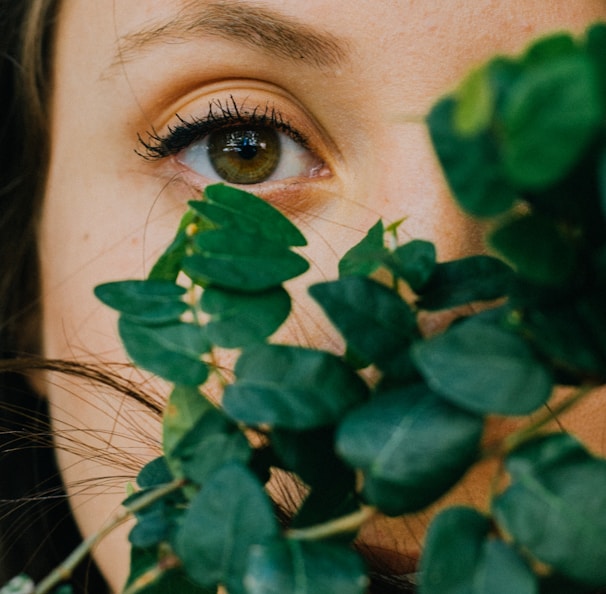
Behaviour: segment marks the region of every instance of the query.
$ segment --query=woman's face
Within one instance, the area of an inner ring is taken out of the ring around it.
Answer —
[[[119,363],[126,360],[115,331],[115,316],[93,298],[92,287],[104,281],[142,277],[170,239],[188,200],[207,184],[219,180],[240,181],[231,168],[217,174],[208,158],[209,132],[211,145],[226,140],[213,126],[236,126],[246,120],[263,121],[283,146],[277,167],[269,176],[254,164],[247,188],[287,212],[307,235],[313,271],[303,282],[336,277],[336,261],[380,216],[388,223],[406,217],[400,235],[435,241],[441,259],[451,259],[479,249],[479,230],[452,204],[433,156],[422,120],[433,102],[472,67],[498,52],[516,52],[539,33],[565,28],[577,31],[606,14],[603,0],[448,0],[254,0],[145,0],[63,0],[57,31],[55,89],[52,99],[52,154],[41,233],[44,316],[44,352],[48,357]],[[83,384],[52,377],[46,388],[58,432],[59,460],[82,531],[90,534],[117,508],[137,464],[154,456],[159,427],[147,414],[128,401]],[[416,556],[427,514],[420,517],[373,523],[364,530],[365,541],[404,571],[409,569],[404,559]],[[288,339],[338,349],[338,342],[324,331],[319,313],[300,296],[296,322],[286,332]],[[98,549],[95,556],[114,589],[119,589],[128,568],[127,542],[123,531]],[[601,448],[603,415],[590,404],[563,424],[583,431],[596,448]],[[489,469],[481,469],[453,494],[453,499],[485,504],[483,485]],[[504,422],[492,428],[504,431]]]

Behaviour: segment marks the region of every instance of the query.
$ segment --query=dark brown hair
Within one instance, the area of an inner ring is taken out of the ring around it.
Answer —
[[[59,7],[59,0],[0,0],[0,351],[4,369],[10,366],[13,358],[36,352],[38,348],[38,294],[39,284],[36,245],[35,240],[47,169],[49,148],[49,120],[52,79],[51,71],[53,30]],[[20,373],[0,373],[0,586],[17,573],[24,571],[37,580],[44,576],[76,546],[80,539],[70,511],[55,461],[45,401],[36,395]],[[75,591],[106,592],[107,588],[92,564],[87,564],[74,580]]]
[[[35,235],[48,162],[48,136],[51,80],[52,38],[53,25],[58,9],[58,0],[0,0],[0,255],[0,349],[4,357],[18,350],[35,348],[36,300],[38,281]]]

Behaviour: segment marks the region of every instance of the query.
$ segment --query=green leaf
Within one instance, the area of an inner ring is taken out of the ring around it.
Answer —
[[[291,307],[290,295],[281,287],[254,294],[245,294],[209,287],[202,293],[201,306],[203,310],[211,315],[211,319],[206,326],[208,338],[215,345],[227,348],[245,347],[263,341],[277,330],[288,317]]]
[[[204,587],[212,587],[220,583],[225,585],[230,594],[244,594],[243,578],[247,569],[249,553],[252,546],[267,543],[277,536],[278,529],[271,504],[262,487],[251,473],[239,463],[229,463],[214,473],[193,500],[185,516],[175,542],[176,551],[184,566],[186,572],[195,582]]]
[[[283,468],[297,474],[311,489],[292,522],[290,527],[298,528],[321,523],[353,511],[359,507],[355,493],[356,479],[354,471],[337,456],[334,450],[334,427],[322,427],[314,430],[298,432],[277,429],[272,432],[271,442]]]
[[[181,315],[188,309],[188,305],[181,300],[186,290],[172,282],[159,280],[150,280],[144,281],[130,280],[106,283],[95,287],[94,292],[97,298],[110,307],[129,317],[133,321],[149,324],[160,324],[178,321]]]
[[[333,481],[323,486],[313,488],[306,496],[303,502],[290,522],[290,527],[294,529],[302,529],[326,523],[359,511],[360,507],[359,497],[355,490],[354,482],[336,483],[340,480],[337,476]],[[336,537],[341,542],[352,542],[356,537],[356,529],[346,532],[342,532]]]
[[[306,430],[334,423],[351,407],[367,398],[369,390],[357,374],[337,357],[329,353],[299,347],[278,345],[260,345],[243,352],[235,366],[237,381],[225,388],[223,406],[227,413],[235,419],[251,426],[266,425],[291,429]]]
[[[133,547],[131,553],[130,574],[125,589],[141,583],[141,589],[136,590],[142,594],[216,594],[216,588],[201,588],[188,579],[181,568],[170,569],[166,567],[165,555],[156,548],[141,548]]]
[[[186,254],[186,250],[189,240],[187,229],[190,224],[195,222],[199,226],[199,221],[197,216],[192,210],[188,210],[183,216],[181,220],[175,237],[171,243],[154,265],[148,276],[149,280],[163,280],[175,283],[181,268],[182,261]]]
[[[472,508],[460,507],[452,507],[437,515],[429,527],[419,569],[421,579],[419,594],[472,594],[471,585],[475,571],[482,554],[482,548],[490,528],[490,520]]]
[[[587,30],[586,39],[586,48],[593,61],[598,76],[600,87],[600,93],[603,101],[606,101],[606,62],[603,57],[606,53],[606,23],[596,23]]]
[[[493,511],[497,521],[519,546],[523,547],[539,560],[569,578],[594,587],[606,587],[606,549],[603,544],[606,531],[606,460],[592,456],[572,435],[557,434],[533,440],[514,451],[505,462],[511,477],[511,486],[493,501]]]
[[[252,234],[225,229],[200,233],[194,240],[196,253],[186,258],[183,263],[183,269],[194,281],[203,286],[216,286],[226,289],[255,292],[275,288],[284,282],[305,272],[309,267],[307,261],[284,246]]]
[[[447,97],[434,106],[427,119],[432,142],[451,189],[462,208],[469,213],[479,217],[490,217],[501,214],[511,209],[519,197],[517,193],[505,179],[497,147],[493,138],[486,132],[470,136],[462,136],[455,130],[454,113],[456,109],[456,101],[451,97]]]
[[[478,255],[438,264],[435,268],[432,275],[422,288],[417,304],[419,308],[427,310],[449,309],[460,305],[464,305],[477,301],[493,300],[505,296],[513,276],[510,268],[499,259],[483,255]]]
[[[422,374],[432,389],[453,403],[477,414],[523,415],[534,411],[549,399],[553,386],[552,374],[536,357],[528,345],[517,335],[479,317],[472,317],[451,327],[444,333],[428,340],[417,343],[413,348],[413,358]]]
[[[508,179],[519,188],[536,190],[550,185],[561,179],[568,173],[594,136],[604,114],[603,102],[599,92],[599,83],[596,71],[589,56],[576,53],[542,63],[540,68],[532,67],[526,69],[508,94],[502,113],[503,125],[503,160]]]
[[[485,67],[472,71],[462,82],[456,92],[457,103],[454,114],[454,129],[462,136],[471,136],[482,132],[487,129],[492,119],[495,102],[495,94],[491,83],[489,69]]]
[[[339,277],[343,277],[355,275],[368,276],[372,274],[382,266],[384,256],[388,253],[384,245],[384,226],[380,219],[369,231],[365,237],[345,254],[339,262]]]
[[[450,508],[436,517],[429,530],[420,568],[421,580],[420,594],[538,594],[538,580],[521,556],[502,541],[488,537],[491,522],[471,508]]]
[[[369,502],[377,506],[385,513],[393,516],[416,511],[434,501],[458,481],[477,456],[484,423],[481,418],[453,406],[434,394],[423,383],[410,387],[393,389],[376,397],[348,414],[340,426],[337,439],[337,451],[352,467],[361,469],[364,474],[364,495]]]
[[[182,438],[173,451],[172,457],[179,459],[185,477],[196,484],[203,486],[209,475],[227,462],[236,461],[246,465],[251,456],[251,449],[247,439],[237,426],[226,417],[224,413],[214,408],[208,408],[198,419],[190,431]]]
[[[553,61],[562,58],[567,59],[571,56],[580,54],[580,49],[577,45],[575,39],[568,33],[558,33],[538,39],[530,45],[522,59],[522,63],[525,68],[532,67],[540,67]]]
[[[187,386],[175,386],[164,408],[163,415],[162,440],[163,450],[168,459],[170,464],[175,446],[193,428],[196,423],[205,413],[214,408],[212,404],[201,394],[197,387]]]
[[[603,218],[606,217],[606,151],[605,149],[599,157],[598,170],[598,179],[600,195],[600,205]]]
[[[434,272],[436,264],[436,249],[433,243],[421,240],[414,240],[396,248],[392,253],[385,257],[385,263],[392,273],[406,281],[413,291],[418,292],[424,287]]]
[[[209,351],[210,346],[203,329],[189,324],[181,323],[157,326],[146,326],[134,323],[124,316],[119,319],[119,330],[122,341],[128,354],[137,365],[173,383],[181,385],[194,386],[204,383],[208,375],[208,368],[200,359],[201,355]]]
[[[247,594],[363,594],[368,586],[369,581],[366,575],[364,563],[358,555],[347,546],[322,542],[304,542],[292,541],[277,541],[268,545],[254,547],[251,552],[244,581]]]
[[[572,238],[564,235],[558,226],[550,219],[537,215],[527,215],[513,220],[498,228],[490,235],[489,242],[493,249],[499,252],[516,270],[519,275],[535,283],[555,285],[562,284],[568,280],[575,271],[576,263],[576,246]]]
[[[419,336],[415,315],[409,306],[397,293],[381,284],[365,277],[351,276],[336,281],[318,284],[309,288],[309,293],[322,307],[326,314],[344,338],[350,351],[363,360],[375,363],[378,367],[391,375],[410,375],[410,361],[408,357],[408,348],[412,341]]]
[[[154,546],[167,540],[174,525],[174,519],[170,519],[171,511],[173,516],[177,516],[171,509],[156,503],[149,508],[146,508],[143,513],[138,514],[138,521],[129,533],[128,538],[131,545],[138,548],[145,548]]]
[[[304,431],[292,431],[277,429],[272,432],[272,444],[277,454],[284,464],[286,469],[296,473],[304,482],[314,487],[321,487],[333,482],[353,485],[353,471],[336,454],[334,450],[335,434],[335,427],[331,426]]]
[[[481,562],[476,571],[473,594],[510,594],[514,592],[518,594],[538,594],[539,588],[538,579],[524,559],[508,545],[499,540],[491,539],[484,543]]]
[[[187,500],[183,489],[172,491],[157,499],[157,488],[163,486],[161,484],[148,487],[136,492],[123,501],[122,505],[127,509],[131,510],[139,508],[134,514],[137,520],[128,537],[131,544],[136,547],[146,548],[158,545],[169,540],[184,511]],[[141,509],[141,500],[148,498],[147,505]],[[149,498],[152,494],[156,496],[155,500],[149,504]],[[146,483],[147,477],[141,479]],[[155,480],[162,477],[151,477]],[[174,480],[171,475],[170,481]]]
[[[606,357],[606,315],[603,298],[600,294],[587,295],[566,302],[546,305],[528,309],[521,320],[521,330],[541,355],[546,358],[555,369],[562,370],[569,375],[568,382],[581,382],[585,379],[604,378]]]
[[[166,462],[166,458],[164,456],[160,456],[149,462],[143,467],[137,476],[137,484],[143,489],[150,488],[171,482],[174,478]]]
[[[238,234],[242,232],[259,236],[284,246],[305,246],[307,242],[299,230],[280,212],[264,200],[254,195],[239,189],[221,184],[214,184],[206,187],[204,191],[204,201],[198,201],[190,202],[190,206],[198,213],[222,228],[228,228],[231,234]]]

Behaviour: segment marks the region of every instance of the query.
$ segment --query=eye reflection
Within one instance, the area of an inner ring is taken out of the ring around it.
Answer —
[[[234,126],[210,132],[207,136],[184,149],[178,157],[181,162],[196,173],[212,180],[219,180],[235,184],[257,184],[269,181],[300,177],[315,177],[323,167],[323,163],[308,149],[285,134],[267,126]]]

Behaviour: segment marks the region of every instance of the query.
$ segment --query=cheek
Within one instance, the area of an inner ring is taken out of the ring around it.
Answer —
[[[80,168],[77,159],[67,160],[72,170],[51,172],[41,225],[40,246],[45,355],[52,357],[61,357],[103,353],[105,359],[122,359],[115,345],[115,315],[94,298],[93,289],[98,283],[126,278],[143,278],[152,262],[170,240],[185,203],[175,205],[164,191],[158,192],[158,184],[136,177],[104,176],[99,171],[86,175],[86,167]]]
[[[173,234],[183,205],[177,206],[148,182],[136,177],[104,176],[77,156],[61,155],[57,162],[67,163],[65,167],[52,167],[40,230],[40,253],[42,278],[43,348],[46,357],[85,363],[94,375],[97,370],[117,384],[114,390],[102,383],[63,375],[47,374],[44,390],[49,399],[59,463],[77,522],[85,536],[92,534],[118,510],[126,492],[126,484],[133,479],[143,464],[158,455],[160,431],[158,417],[125,393],[131,389],[160,401],[159,393],[165,393],[165,388],[141,373],[125,365],[126,358],[117,335],[115,314],[95,299],[92,288],[99,283],[126,278],[143,278],[148,267]],[[125,528],[101,544],[95,556],[115,591],[120,591],[128,568],[128,542]]]

